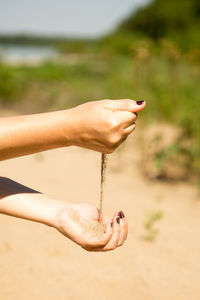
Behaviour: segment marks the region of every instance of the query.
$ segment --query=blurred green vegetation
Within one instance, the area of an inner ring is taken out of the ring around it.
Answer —
[[[124,98],[145,99],[148,105],[142,116],[147,124],[154,122],[167,122],[181,128],[181,134],[177,141],[164,150],[155,154],[155,163],[160,170],[164,165],[163,161],[172,157],[173,164],[178,155],[184,154],[183,162],[187,162],[186,173],[200,176],[200,58],[200,39],[199,30],[200,2],[196,0],[185,0],[181,1],[165,0],[158,0],[151,3],[123,22],[116,32],[97,40],[82,40],[48,39],[44,44],[56,47],[61,54],[56,60],[49,61],[36,65],[15,65],[7,64],[1,60],[0,65],[0,107],[12,107],[25,112],[40,112],[50,110],[67,108],[86,101],[110,98],[115,99]],[[42,38],[21,38],[21,44],[43,44]],[[0,37],[0,41],[12,43],[12,38]],[[16,41],[20,42],[20,37],[16,37]]]
[[[77,55],[69,58],[65,57],[60,61],[43,63],[37,66],[25,65],[13,66],[1,62],[0,67],[0,104],[6,106],[13,105],[21,110],[41,111],[66,108],[87,101],[108,98],[115,99],[122,98],[145,99],[149,105],[144,113],[146,123],[164,121],[180,126],[182,129],[182,135],[184,139],[189,139],[193,142],[186,150],[191,157],[191,167],[198,172],[200,165],[199,155],[200,151],[200,107],[199,103],[200,99],[200,63],[198,55],[192,52],[181,56],[180,51],[174,44],[167,40],[163,40],[158,54],[154,49],[154,45],[148,40],[143,40],[132,46],[132,55],[109,54],[104,52],[93,55]],[[173,151],[159,154],[159,162]],[[177,151],[184,147],[172,147]]]
[[[145,233],[140,237],[145,241],[150,242],[154,242],[156,239],[159,233],[159,231],[156,227],[157,222],[162,220],[163,216],[163,213],[160,211],[152,211],[154,212],[149,212],[146,217],[146,219],[144,223],[144,227]]]
[[[135,33],[139,33],[149,37],[156,40],[163,38],[171,39],[184,49],[187,50],[196,47],[200,46],[199,30],[200,31],[200,0],[156,0],[154,1],[150,1],[149,5],[140,9],[135,13],[131,14],[119,27],[118,31],[124,32]]]

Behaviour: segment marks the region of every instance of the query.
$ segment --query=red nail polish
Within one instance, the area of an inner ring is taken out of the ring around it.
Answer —
[[[121,219],[125,217],[124,213],[122,212],[124,211],[120,211],[119,213],[118,211],[118,215]]]
[[[144,100],[138,100],[140,101],[136,101],[137,105],[142,105],[144,102]]]

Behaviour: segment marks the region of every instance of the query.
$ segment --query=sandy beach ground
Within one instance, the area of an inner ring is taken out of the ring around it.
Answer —
[[[200,300],[200,204],[198,190],[194,187],[184,183],[177,184],[149,182],[143,178],[137,166],[138,154],[134,147],[135,137],[131,137],[116,153],[109,156],[106,180],[106,188],[104,208],[104,213],[109,216],[122,208],[129,222],[129,234],[128,239],[124,246],[114,251],[105,253],[91,253],[87,252],[63,236],[54,229],[35,223],[6,216],[0,214],[0,300],[7,300],[103,300],[118,299],[135,300]],[[58,199],[74,202],[86,202],[99,206],[100,166],[100,154],[88,150],[71,147],[1,162],[0,173],[4,175]],[[144,225],[149,213],[162,215],[161,219],[155,222],[154,227],[158,232],[156,239],[152,242],[145,241],[142,237],[149,234]]]

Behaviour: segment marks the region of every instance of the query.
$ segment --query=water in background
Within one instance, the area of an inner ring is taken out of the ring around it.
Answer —
[[[1,45],[0,43],[0,55],[1,59],[7,62],[12,63],[36,63],[40,62],[44,60],[48,60],[54,58],[57,54],[56,50],[53,48],[45,46],[38,46],[18,45]]]

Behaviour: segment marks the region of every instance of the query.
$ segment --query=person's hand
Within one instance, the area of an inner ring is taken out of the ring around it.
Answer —
[[[98,232],[99,221],[100,215],[99,210],[95,207],[91,205],[87,204],[68,204],[58,212],[56,219],[55,225],[56,229],[86,250],[89,251],[106,251],[113,250],[119,246],[123,245],[123,244],[127,237],[128,229],[128,224],[126,219],[122,211],[118,213],[111,219],[101,216],[102,223],[104,224],[105,228],[102,233]]]
[[[85,103],[69,110],[68,111],[68,120],[70,120],[66,136],[68,140],[70,140],[72,145],[83,147],[104,153],[112,153],[127,137],[136,127],[137,113],[144,108],[146,104],[145,101],[136,101],[128,99],[124,99],[120,100],[104,100]]]

